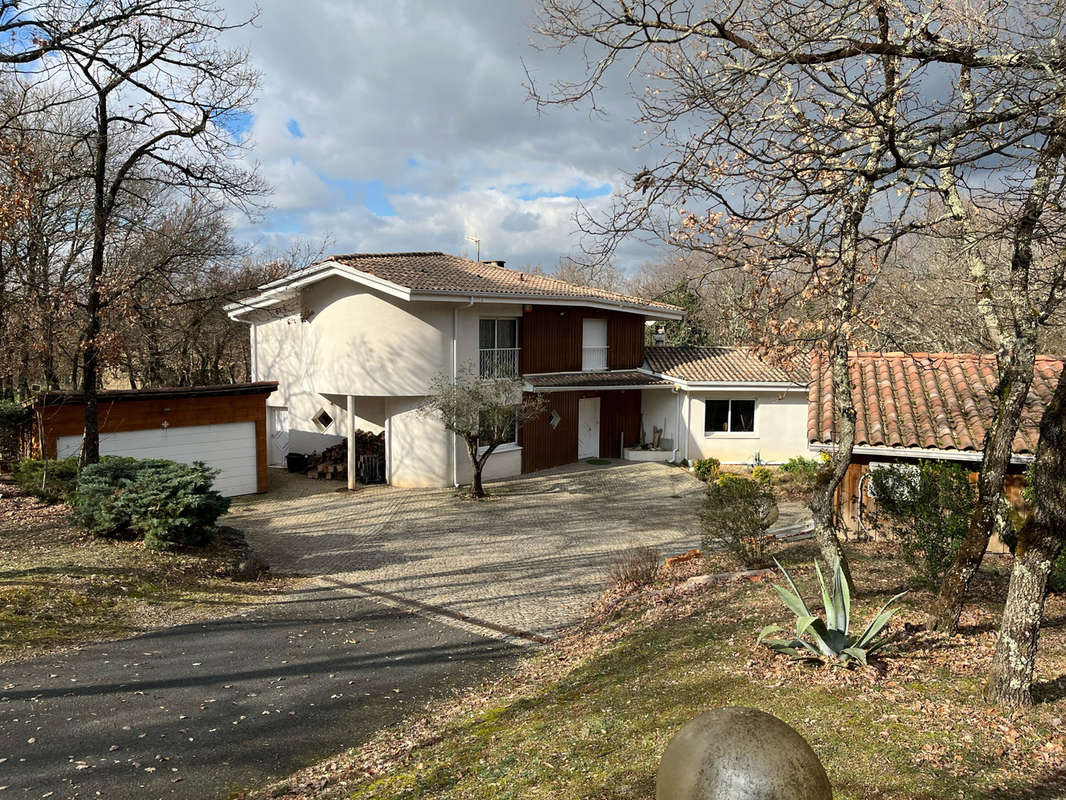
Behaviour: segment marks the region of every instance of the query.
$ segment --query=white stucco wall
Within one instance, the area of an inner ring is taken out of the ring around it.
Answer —
[[[763,461],[769,463],[780,463],[794,456],[811,456],[807,438],[807,395],[805,390],[784,393],[777,391],[734,391],[730,390],[696,391],[686,391],[682,398],[683,429],[687,432],[687,444],[683,437],[680,456],[691,461],[707,457],[715,457],[725,464],[751,463],[757,451]],[[705,432],[705,400],[712,397],[722,399],[755,399],[755,432],[749,433]]]
[[[451,451],[449,445],[449,436],[440,423],[420,411],[421,397],[391,398],[387,401],[388,426],[386,433],[386,466],[389,482],[397,487],[439,487],[450,485],[451,465]]]
[[[661,449],[672,449],[677,446],[678,408],[679,397],[683,399],[683,394],[674,392],[668,389],[644,389],[642,393],[641,403],[643,434],[647,442],[651,442],[653,437],[653,427],[663,428],[661,443]]]

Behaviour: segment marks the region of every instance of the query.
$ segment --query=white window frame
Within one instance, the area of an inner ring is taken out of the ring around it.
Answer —
[[[502,350],[514,350],[515,372],[513,377],[517,377],[521,374],[520,355],[520,329],[521,317],[493,315],[478,317],[477,330],[478,365],[478,375],[482,376],[481,367],[482,353],[486,351],[498,352]],[[497,324],[502,321],[514,322],[515,344],[514,348],[498,348],[498,329]],[[494,325],[494,348],[482,348],[481,343],[481,325],[482,321],[492,321]]]
[[[704,438],[753,439],[759,438],[760,401],[756,398],[744,397],[729,397],[712,396],[704,398],[703,412],[704,422]],[[728,422],[730,430],[722,431],[714,431],[706,430],[707,404],[711,401],[725,401],[729,403]],[[753,402],[753,431],[732,431],[732,405],[733,401],[748,402]]]

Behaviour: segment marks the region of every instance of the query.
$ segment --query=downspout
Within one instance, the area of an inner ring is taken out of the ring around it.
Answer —
[[[458,330],[459,310],[472,307],[475,303],[475,298],[471,296],[469,302],[464,306],[456,306],[453,310],[452,365],[452,372],[453,384],[457,382],[458,374],[458,347],[457,343],[458,335]],[[457,436],[453,433],[451,437],[453,487],[459,488],[458,473],[458,453]]]
[[[675,384],[673,390],[676,396],[676,411],[675,434],[672,458],[672,463],[678,464],[680,448],[681,424],[681,391],[679,385]]]
[[[689,450],[691,434],[690,428],[691,420],[691,394],[686,393],[686,409],[685,420],[686,424],[685,447],[685,461],[689,463]]]

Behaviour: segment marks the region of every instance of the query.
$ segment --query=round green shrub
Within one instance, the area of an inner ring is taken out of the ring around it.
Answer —
[[[701,543],[705,552],[725,545],[746,568],[767,567],[769,559],[765,534],[777,515],[777,505],[772,491],[767,487],[745,477],[726,473],[708,485],[704,508],[701,515]]]
[[[143,538],[147,546],[154,549],[203,545],[212,537],[217,519],[229,509],[230,501],[211,487],[217,471],[200,462],[184,464],[162,459],[139,459],[106,457],[98,464],[84,467],[78,486],[75,508],[77,521],[88,530],[100,536],[115,538]]]
[[[694,462],[693,467],[693,471],[696,477],[705,482],[710,482],[718,479],[720,472],[720,460],[711,456]]]
[[[771,484],[773,475],[772,470],[768,467],[759,465],[752,468],[752,480],[761,485],[768,486]]]

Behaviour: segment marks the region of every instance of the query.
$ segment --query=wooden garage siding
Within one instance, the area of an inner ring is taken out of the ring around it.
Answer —
[[[266,491],[267,482],[266,421],[266,396],[269,392],[255,394],[110,400],[102,398],[99,404],[100,433],[114,433],[161,427],[164,419],[170,428],[254,421],[256,432],[257,483],[259,492]],[[33,423],[39,431],[34,438],[46,457],[55,458],[57,450],[57,437],[82,434],[84,429],[84,406],[78,402],[68,404],[42,407],[38,410],[39,418]]]
[[[600,397],[600,456],[606,458],[621,458],[621,441],[624,434],[626,447],[639,443],[641,396],[640,390],[616,391],[574,391],[545,393],[546,411],[540,418],[523,426],[519,433],[519,443],[522,447],[522,473],[531,472],[572,463],[578,460],[578,405],[581,398]],[[553,429],[548,422],[554,409],[561,418],[559,425]]]
[[[556,306],[532,306],[530,311],[525,312],[520,323],[520,371],[524,374],[581,371],[583,318],[607,319],[608,369],[635,369],[642,365],[644,358],[644,315],[576,307]]]

